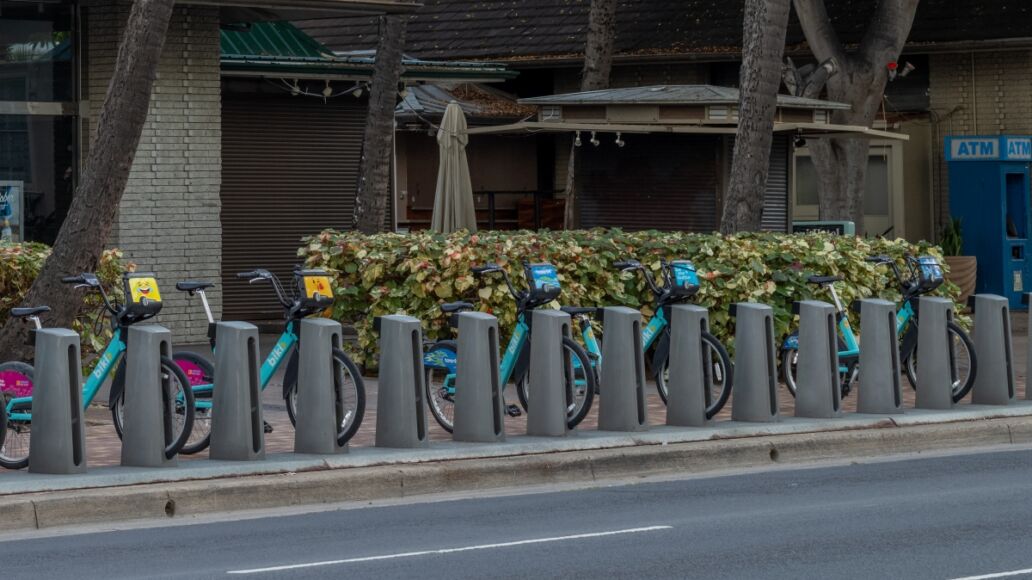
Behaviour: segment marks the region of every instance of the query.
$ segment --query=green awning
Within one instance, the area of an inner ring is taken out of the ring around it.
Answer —
[[[234,60],[241,59],[253,60],[270,59],[323,59],[328,55],[332,55],[332,51],[290,23],[282,22],[257,22],[244,26],[223,28],[221,32],[221,44],[222,58]]]

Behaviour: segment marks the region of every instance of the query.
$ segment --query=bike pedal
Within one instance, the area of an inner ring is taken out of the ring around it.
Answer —
[[[266,421],[263,421],[264,426],[263,427],[264,433],[267,434],[273,433],[274,429],[272,425]]]
[[[522,416],[522,411],[516,404],[511,404],[506,406],[506,411],[509,416],[514,418]]]

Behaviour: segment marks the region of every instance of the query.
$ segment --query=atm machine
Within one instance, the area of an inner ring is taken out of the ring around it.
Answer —
[[[1012,309],[1022,309],[1022,293],[1032,291],[1029,258],[1029,237],[1032,226],[1030,219],[1030,193],[1030,164],[1032,160],[1032,136],[954,136],[945,138],[945,151],[949,169],[949,198],[952,217],[961,219],[963,234],[963,254],[976,256],[978,261],[976,292],[1002,295],[1008,298]]]

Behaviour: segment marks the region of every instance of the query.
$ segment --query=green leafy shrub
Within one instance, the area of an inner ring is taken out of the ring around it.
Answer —
[[[730,346],[734,327],[727,306],[740,301],[764,302],[774,308],[778,336],[784,336],[792,325],[792,301],[806,299],[831,299],[805,280],[810,275],[843,275],[846,281],[837,287],[846,305],[855,298],[876,296],[895,301],[899,296],[890,271],[864,261],[871,254],[887,254],[901,259],[904,253],[942,255],[938,248],[925,244],[915,245],[903,240],[866,239],[817,233],[799,235],[756,233],[728,236],[649,231],[597,230],[586,231],[456,233],[448,236],[429,233],[364,235],[359,233],[327,231],[306,240],[299,253],[310,267],[326,268],[334,275],[336,300],[332,316],[338,320],[356,325],[359,335],[359,359],[369,366],[375,365],[376,337],[372,332],[372,317],[403,312],[422,320],[426,337],[433,339],[451,335],[438,304],[462,299],[477,302],[481,310],[499,316],[503,336],[509,336],[515,321],[515,305],[499,275],[480,279],[471,274],[472,267],[493,261],[507,268],[517,286],[524,284],[521,261],[549,262],[557,266],[563,288],[562,304],[586,306],[624,305],[642,309],[644,316],[651,316],[651,294],[640,274],[615,272],[611,263],[633,257],[658,273],[661,259],[690,259],[696,264],[703,282],[696,301],[709,309],[713,332]],[[957,288],[945,286],[939,293],[953,296]]]
[[[6,322],[10,310],[20,304],[38,275],[51,251],[49,247],[42,244],[32,243],[0,245],[0,323]],[[82,348],[85,353],[96,352],[104,346],[111,335],[110,327],[101,313],[99,297],[83,295],[87,305],[72,327],[82,335]],[[104,252],[97,270],[97,274],[107,287],[120,296],[121,278],[124,271],[136,268],[133,264],[123,264],[122,254],[118,249]],[[69,287],[69,292],[76,291]]]

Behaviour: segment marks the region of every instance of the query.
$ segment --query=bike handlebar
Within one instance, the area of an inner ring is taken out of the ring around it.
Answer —
[[[277,276],[268,270],[262,269],[257,269],[252,271],[236,273],[238,278],[245,279],[252,283],[264,280],[270,281],[280,303],[285,308],[290,308],[294,307],[296,300],[296,296],[288,296]]]
[[[515,289],[507,272],[499,265],[494,263],[490,263],[483,266],[477,267],[473,267],[471,270],[474,275],[481,276],[489,274],[497,273],[501,274],[511,295],[517,300],[523,299],[523,294]]]
[[[631,259],[631,260],[616,262],[612,266],[622,271],[637,270],[641,272],[650,288],[658,297],[664,292],[656,283],[652,274],[640,261]],[[664,270],[667,266],[667,261],[661,260],[661,266]],[[663,274],[666,278],[666,273]]]

